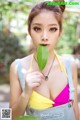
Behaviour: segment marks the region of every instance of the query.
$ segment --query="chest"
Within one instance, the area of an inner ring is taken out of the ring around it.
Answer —
[[[55,69],[53,73],[53,71],[51,71],[48,77],[48,78],[47,82],[45,79],[40,86],[36,88],[35,87],[35,91],[44,96],[52,100],[56,98],[61,92],[65,87],[66,86],[68,82],[67,77],[66,77],[64,72],[62,72],[58,69]]]

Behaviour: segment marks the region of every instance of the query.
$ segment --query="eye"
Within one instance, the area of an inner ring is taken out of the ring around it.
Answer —
[[[39,32],[41,29],[42,28],[36,27],[32,28],[35,30],[33,31]]]
[[[54,28],[50,28],[50,31],[54,32],[58,30],[56,27],[52,27]]]

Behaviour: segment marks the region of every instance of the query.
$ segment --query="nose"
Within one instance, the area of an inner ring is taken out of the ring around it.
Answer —
[[[41,40],[44,41],[48,41],[48,37],[47,33],[43,33],[41,37]]]

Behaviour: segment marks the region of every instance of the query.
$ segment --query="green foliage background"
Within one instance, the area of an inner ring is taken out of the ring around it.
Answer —
[[[28,39],[27,24],[27,19],[30,11],[33,5],[34,5],[38,2],[42,1],[44,0],[17,0],[11,1],[5,0],[1,0],[0,3],[0,36],[0,63],[4,62],[6,66],[10,65],[10,64],[15,58],[22,57],[28,54],[29,54],[29,49],[27,45],[25,43],[30,40]],[[73,47],[76,45],[80,44],[80,37],[77,37],[77,27],[80,23],[80,13],[73,12],[69,12],[65,11],[64,15],[63,24],[63,32],[58,43],[55,48],[59,54],[66,54],[64,53],[72,54],[73,52]],[[16,20],[16,25],[14,26],[12,26],[12,21]],[[21,29],[25,28],[26,30],[25,32]],[[14,28],[15,30],[13,31],[10,29]],[[22,20],[22,24],[21,22]]]

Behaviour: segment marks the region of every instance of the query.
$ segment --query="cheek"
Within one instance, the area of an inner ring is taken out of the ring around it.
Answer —
[[[54,36],[55,42],[57,42],[58,41],[60,36],[60,32],[58,31]]]
[[[51,42],[53,47],[55,47],[55,46],[59,39],[59,34],[54,34],[56,35],[53,35]]]
[[[35,35],[33,31],[31,31],[31,36],[33,43],[35,40]]]
[[[53,39],[52,44],[52,46],[55,46],[58,41],[58,37],[57,39]]]
[[[32,29],[31,31],[31,37],[33,40],[37,40],[38,36]]]
[[[37,46],[39,41],[38,42],[38,37],[33,34],[31,34],[31,38],[34,45]]]
[[[56,34],[53,34],[52,38],[52,42],[55,43],[58,41],[59,37],[59,33],[54,33]]]
[[[32,40],[35,45],[38,45],[40,41],[40,36],[33,31],[31,31],[31,36]]]

